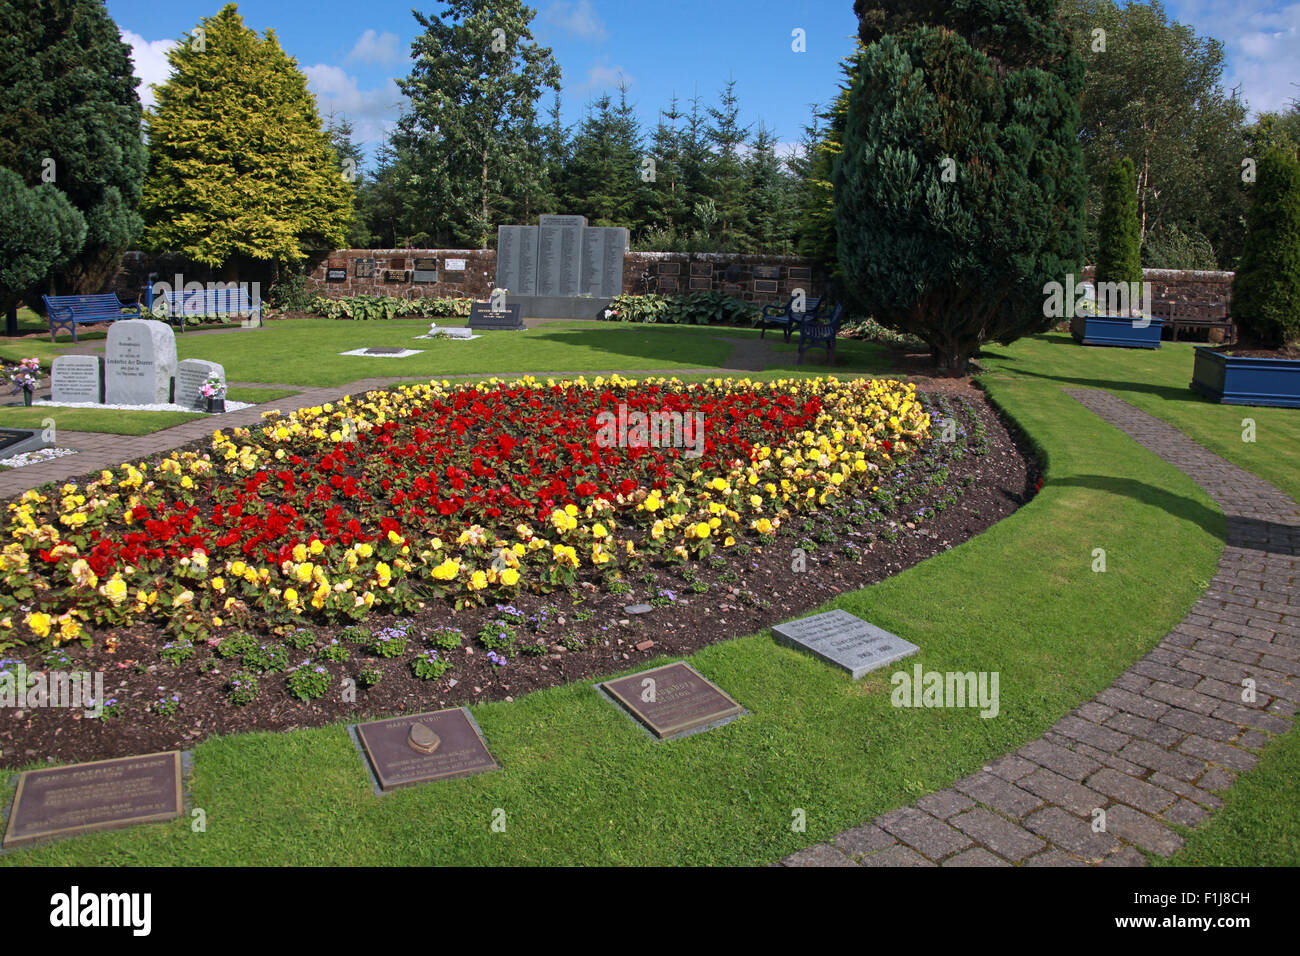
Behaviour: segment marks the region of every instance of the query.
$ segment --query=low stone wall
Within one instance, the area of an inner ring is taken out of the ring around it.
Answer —
[[[1152,299],[1178,302],[1223,302],[1231,315],[1231,287],[1234,276],[1233,272],[1144,269],[1144,281],[1151,283]],[[1082,271],[1082,280],[1092,282],[1095,277],[1095,267],[1086,265]]]
[[[406,298],[433,297],[465,297],[485,300],[495,284],[496,250],[414,249],[346,250],[334,251],[307,276],[308,291],[331,296],[384,295]],[[814,260],[797,257],[724,254],[629,252],[624,256],[622,292],[631,293],[642,291],[641,274],[648,272],[657,278],[658,292],[670,294],[694,291],[721,291],[755,303],[784,302],[795,289],[804,289],[810,297],[824,294],[825,276]],[[448,260],[464,262],[464,269],[447,269]]]

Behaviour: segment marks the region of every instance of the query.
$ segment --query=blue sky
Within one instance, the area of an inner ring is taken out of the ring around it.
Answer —
[[[552,49],[562,69],[562,116],[568,125],[580,121],[585,104],[603,92],[613,92],[622,77],[646,127],[675,93],[683,103],[698,92],[705,106],[715,104],[721,87],[733,77],[745,124],[765,123],[783,144],[798,141],[813,103],[826,104],[834,95],[840,76],[839,61],[851,51],[857,24],[849,0],[535,0],[534,36]],[[379,143],[398,112],[401,97],[393,80],[407,73],[409,46],[418,31],[409,0],[246,0],[238,5],[247,25],[259,31],[272,28],[306,74],[324,115],[331,110],[348,116],[367,145]],[[1284,108],[1300,91],[1300,2],[1170,0],[1165,6],[1172,17],[1224,42],[1227,55],[1226,86],[1239,86],[1252,111]],[[108,0],[107,8],[135,52],[136,74],[147,83],[166,79],[165,49],[180,35],[220,9],[224,0]],[[803,30],[806,52],[792,50],[794,30]],[[441,2],[415,3],[426,14],[443,10]],[[142,83],[142,100],[152,102]]]

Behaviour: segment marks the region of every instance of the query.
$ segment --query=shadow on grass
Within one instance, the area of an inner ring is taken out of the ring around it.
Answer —
[[[1197,524],[1202,530],[1226,542],[1227,538],[1227,520],[1223,514],[1191,499],[1143,482],[1103,475],[1079,475],[1073,477],[1054,479],[1049,483],[1053,487],[1077,487],[1130,497],[1139,502],[1160,508],[1172,516]]]
[[[1033,371],[1017,366],[1019,360],[1006,354],[985,351],[981,353],[981,357],[995,359],[1007,363],[993,371],[1008,375],[1047,380],[1068,385],[1114,391],[1142,392],[1172,402],[1208,405],[1218,404],[1195,392],[1189,387],[1171,387],[1131,380],[1118,380],[1051,374]]]

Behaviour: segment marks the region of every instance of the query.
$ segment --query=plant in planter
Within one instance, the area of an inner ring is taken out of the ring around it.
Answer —
[[[200,388],[200,394],[207,400],[207,412],[212,413],[225,413],[225,399],[227,392],[227,384],[215,374],[208,377]]]
[[[1140,308],[1143,271],[1141,267],[1135,172],[1131,159],[1124,157],[1113,162],[1108,169],[1103,194],[1103,204],[1098,224],[1099,242],[1096,266],[1096,299],[1087,300],[1081,313],[1074,316],[1071,322],[1071,333],[1080,344],[1152,348],[1159,348],[1162,320],[1153,318]]]
[[[38,358],[33,357],[24,359],[9,373],[9,381],[13,386],[13,394],[23,393],[24,405],[31,406],[34,392],[39,384],[40,374],[40,364]]]
[[[1191,386],[1196,391],[1222,403],[1300,408],[1300,163],[1293,147],[1272,147],[1260,157],[1251,205],[1248,213],[1245,246],[1233,284],[1232,311],[1239,330],[1238,344],[1227,348],[1197,348]]]

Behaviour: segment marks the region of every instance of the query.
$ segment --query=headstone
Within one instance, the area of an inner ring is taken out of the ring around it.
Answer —
[[[199,409],[206,407],[206,398],[202,395],[201,387],[211,376],[216,375],[222,383],[226,382],[224,367],[218,363],[197,359],[189,359],[178,362],[175,378],[174,404]]]
[[[743,713],[742,706],[684,662],[678,662],[599,684],[608,695],[660,739],[679,737],[726,723]]]
[[[847,670],[855,680],[874,670],[914,654],[919,650],[917,646],[845,611],[838,609],[799,620],[774,626],[772,632],[779,643],[807,651],[822,660]]]
[[[164,404],[170,401],[171,380],[177,371],[177,357],[173,330],[165,323],[153,320],[125,319],[111,323],[107,336],[105,370],[105,403],[110,404],[133,405]]]
[[[181,753],[174,751],[21,773],[3,844],[7,848],[49,837],[64,836],[174,818],[183,813]]]
[[[507,303],[504,312],[492,312],[490,302],[473,302],[467,326],[473,330],[522,330],[526,328],[522,320],[521,305],[517,303]]]
[[[497,764],[487,749],[477,725],[465,707],[359,724],[355,728],[358,740],[371,767],[380,791],[387,792],[400,787],[436,780],[465,776],[496,769]]]
[[[103,403],[104,357],[87,355],[63,355],[54,358],[51,367],[51,398],[52,402],[87,403]]]

